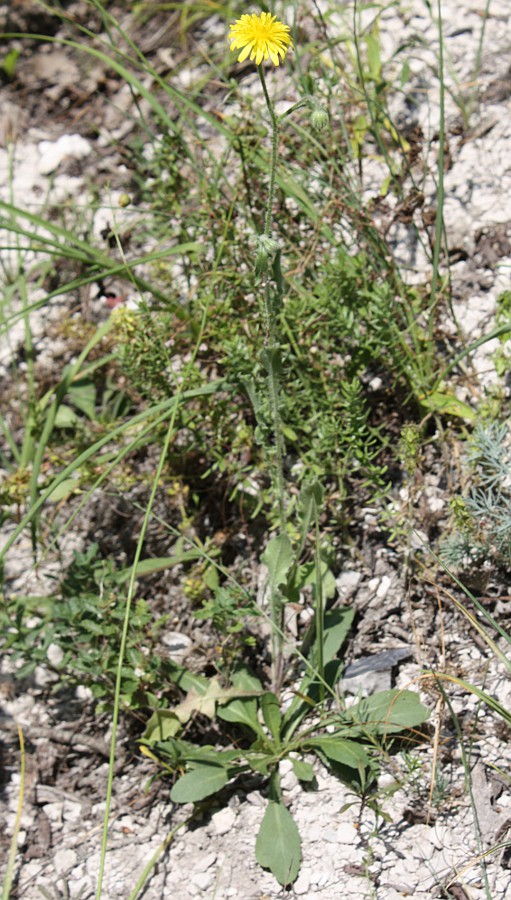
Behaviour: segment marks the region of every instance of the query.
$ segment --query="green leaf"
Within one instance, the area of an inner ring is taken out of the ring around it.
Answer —
[[[217,716],[224,720],[244,725],[266,740],[266,736],[259,722],[257,700],[250,696],[245,697],[241,696],[224,705],[217,706]],[[262,693],[261,682],[244,667],[240,667],[232,676],[232,682],[231,695],[252,694],[258,695]]]
[[[210,679],[206,692],[202,688],[198,691],[193,687],[189,690],[185,699],[177,706],[172,710],[183,724],[187,722],[194,713],[199,713],[206,716],[212,720],[215,716],[216,704],[230,699],[238,694],[239,690],[235,688],[223,688],[217,678],[214,677]]]
[[[294,198],[315,225],[320,225],[322,217],[319,211],[314,208],[313,201],[306,192],[302,184],[299,183],[289,171],[284,169],[277,173],[277,182],[284,193],[284,195]],[[326,226],[324,233],[333,239],[330,229]]]
[[[54,422],[55,428],[74,428],[79,424],[80,420],[79,416],[75,411],[65,404],[61,404],[57,410]]]
[[[298,875],[301,858],[301,842],[297,826],[288,810],[279,802],[269,801],[256,841],[256,857],[259,864],[264,868],[268,868],[277,879],[281,885],[287,885],[293,883]]]
[[[232,675],[232,685],[239,693],[244,692],[251,692],[261,694],[262,690],[261,682],[259,680],[255,675],[244,666],[240,666]]]
[[[372,80],[377,83],[381,83],[381,68],[380,45],[380,40],[377,26],[375,25],[371,31],[366,37],[367,59],[369,67],[369,75]]]
[[[276,287],[276,298],[274,298],[274,306],[276,311],[280,310],[282,306],[282,299],[284,292],[284,279],[281,266],[281,250],[278,249],[274,258],[272,268],[273,276]]]
[[[197,746],[188,743],[184,751],[184,759],[187,763],[198,764],[209,764],[217,766],[222,766],[229,769],[229,777],[232,777],[235,772],[235,768],[231,764],[240,759],[240,751],[235,749],[229,750],[220,750],[216,747],[209,745],[201,746]]]
[[[201,557],[201,551],[193,549],[191,550],[183,551],[171,557],[149,558],[140,561],[137,566],[136,573],[137,578],[153,574],[157,572],[165,570],[188,561],[193,561]],[[120,583],[130,580],[132,572],[132,567],[130,566],[116,574],[116,580]]]
[[[313,782],[315,775],[314,768],[312,764],[299,759],[292,759],[293,771],[295,776],[301,781],[308,782]]]
[[[332,735],[333,736],[323,736],[311,739],[306,742],[306,746],[315,750],[319,750],[329,760],[339,763],[350,768],[360,770],[360,766],[365,767],[369,765],[369,759],[365,750],[362,745],[355,742],[342,739]]]
[[[469,421],[474,421],[477,416],[477,412],[470,406],[466,403],[458,399],[455,395],[440,389],[427,396],[419,398],[421,405],[427,410],[444,415],[449,415]]]
[[[308,585],[312,585],[316,587],[318,581],[317,568],[315,562],[311,562],[298,567],[295,580],[293,586],[299,590]],[[335,593],[335,579],[326,561],[321,561],[320,568],[323,597],[329,599],[333,597]]]
[[[209,565],[204,573],[203,578],[204,583],[211,591],[215,591],[219,589],[219,575],[217,567],[214,565]]]
[[[75,380],[68,389],[67,393],[69,402],[75,407],[82,412],[93,422],[96,418],[96,391],[94,383],[89,378],[83,379]]]
[[[270,540],[262,556],[263,563],[267,566],[269,574],[269,581],[272,588],[277,589],[281,585],[286,583],[287,575],[293,563],[293,558],[290,538],[286,535],[281,534]]]
[[[146,729],[143,735],[143,739],[150,744],[166,740],[170,737],[174,737],[181,729],[181,724],[178,718],[172,711],[164,710],[156,710],[147,723]]]
[[[263,694],[260,702],[264,721],[270,733],[276,742],[280,744],[280,738],[282,719],[279,700],[277,696],[269,691]]]
[[[352,625],[355,613],[354,609],[350,607],[337,608],[326,613],[324,617],[324,647],[323,652],[325,664],[336,657],[341,647],[347,638]]]
[[[267,754],[254,753],[246,752],[245,758],[247,763],[252,770],[262,775],[266,776],[269,770],[269,766],[272,761],[272,757]]]
[[[411,76],[411,68],[408,60],[406,60],[403,65],[401,71],[400,75],[399,80],[400,87],[404,87],[406,83],[410,80]]]
[[[257,703],[255,699],[237,699],[217,708],[217,716],[223,720],[226,721],[243,725],[249,728],[257,734],[260,735],[262,731],[258,718],[257,709]]]
[[[15,76],[18,57],[21,55],[21,50],[13,49],[6,53],[0,65],[0,67],[4,72],[8,80],[12,80]]]
[[[299,557],[306,541],[310,524],[315,507],[318,508],[321,504],[317,504],[317,498],[323,493],[320,485],[316,482],[311,482],[304,485],[301,490],[298,502],[298,506],[300,515],[300,551],[298,554]]]
[[[383,180],[380,189],[380,196],[386,197],[389,191],[391,184],[393,180],[393,176],[390,172]]]
[[[169,760],[169,764],[174,768],[184,765],[187,750],[189,745],[184,741],[176,739],[172,736],[163,742],[158,741],[155,746],[158,756],[162,756]],[[142,752],[144,752],[143,748],[141,747]]]
[[[430,711],[420,701],[418,694],[412,691],[402,691],[394,689],[377,693],[359,701],[355,706],[350,708],[349,713],[352,717],[355,725],[363,725],[362,732],[373,734],[389,734],[398,732],[404,729],[416,727],[424,723],[430,717]]]
[[[222,766],[211,764],[201,765],[199,764],[191,771],[182,776],[174,785],[170,794],[171,800],[176,803],[198,802],[221,790],[227,782],[229,777],[227,769]]]
[[[170,668],[170,679],[184,691],[188,692],[193,688],[199,693],[205,694],[209,687],[209,680],[207,677],[193,673],[184,667],[174,663]]]
[[[325,665],[336,658],[351,629],[355,613],[354,609],[350,607],[343,607],[325,612],[323,630],[324,635],[323,652],[323,657]],[[310,644],[314,641],[315,629],[315,623],[313,622],[304,639],[302,650],[307,655]],[[312,651],[312,660],[314,663],[315,649],[315,644]],[[303,685],[301,690],[303,693]]]
[[[291,442],[295,442],[298,441],[298,436],[296,432],[289,426],[282,424],[282,432],[285,439]]]
[[[361,148],[368,130],[368,123],[366,117],[363,115],[357,115],[354,120],[352,126],[353,135],[355,143]]]
[[[78,480],[75,476],[60,483],[52,493],[50,497],[50,502],[59,502],[62,500],[66,499],[78,489]]]
[[[261,351],[259,357],[261,364],[269,374],[271,372],[278,376],[282,375],[282,366],[281,353],[278,348],[268,348]]]
[[[104,632],[104,626],[95,621],[87,619],[83,619],[81,623],[82,628],[92,634],[99,637],[103,636]]]

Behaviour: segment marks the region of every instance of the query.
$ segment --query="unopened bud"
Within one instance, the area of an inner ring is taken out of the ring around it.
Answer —
[[[312,112],[310,121],[312,126],[314,130],[319,132],[323,130],[328,126],[329,121],[329,117],[327,112],[324,108],[320,106],[316,106]]]
[[[131,200],[130,196],[126,193],[124,193],[120,195],[118,199],[118,203],[119,207],[124,208],[130,205],[131,201]]]
[[[256,237],[256,255],[255,270],[257,275],[263,275],[268,269],[269,265],[272,261],[279,248],[279,242],[267,235],[260,235]]]

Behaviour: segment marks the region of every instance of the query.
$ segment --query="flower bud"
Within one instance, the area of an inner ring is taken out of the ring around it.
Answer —
[[[312,126],[315,131],[320,132],[328,125],[329,121],[329,117],[327,111],[322,107],[318,105],[314,108],[312,112],[310,121]]]
[[[268,268],[279,248],[279,242],[265,234],[256,236],[256,255],[255,270],[257,275],[263,275],[268,269]]]

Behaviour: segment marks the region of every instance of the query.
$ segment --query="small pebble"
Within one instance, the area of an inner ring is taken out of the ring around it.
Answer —
[[[215,877],[215,873],[210,871],[205,872],[201,872],[195,873],[191,876],[191,883],[204,892],[206,890],[213,884]]]
[[[212,822],[216,835],[224,835],[229,833],[233,828],[236,817],[235,811],[229,807],[220,810],[212,816]]]
[[[200,857],[200,856],[195,860],[194,865],[196,870],[200,873],[205,872],[216,862],[217,858],[217,853],[212,852]]]
[[[56,142],[46,141],[39,142],[39,148],[40,158],[37,164],[37,170],[42,175],[48,175],[57,169],[63,160],[67,158],[82,159],[92,152],[92,145],[84,138],[80,134],[62,135]]]
[[[56,852],[53,859],[53,863],[56,871],[59,874],[64,874],[70,871],[77,863],[77,855],[75,851],[71,849],[61,849]]]
[[[311,874],[309,869],[303,868],[302,869],[296,881],[294,882],[293,887],[294,893],[297,895],[305,895],[310,891],[311,880],[310,876]]]
[[[344,822],[339,825],[336,831],[336,838],[339,843],[346,844],[352,844],[356,842],[358,837],[357,829],[349,822]]]

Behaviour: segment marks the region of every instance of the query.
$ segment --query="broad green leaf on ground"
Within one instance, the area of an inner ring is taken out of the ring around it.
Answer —
[[[240,698],[240,707],[235,706],[231,703],[232,709],[221,717],[228,721],[236,721],[253,727],[255,721],[258,725],[257,714],[257,704],[253,697],[253,691],[248,691],[249,696],[245,699],[239,695],[246,692],[239,687],[223,687],[217,678],[198,680],[189,673],[185,674],[179,683],[183,687],[188,686],[187,694],[184,700],[169,710],[155,712],[149,721],[147,729],[144,736],[146,740],[164,740],[168,737],[175,735],[182,725],[186,724],[194,714],[201,714],[213,720],[217,711],[217,704]]]
[[[402,691],[394,689],[377,693],[361,700],[354,706],[350,708],[349,713],[356,725],[363,725],[364,733],[379,734],[386,734],[395,733],[405,729],[419,726],[429,719],[430,711],[420,701],[418,694],[412,691]]]
[[[209,686],[209,679],[204,676],[196,674],[191,672],[183,666],[177,664],[173,664],[170,671],[170,679],[184,691],[188,692],[193,688],[199,693],[205,694]]]
[[[279,802],[269,801],[256,841],[256,857],[259,864],[263,867],[268,868],[282,885],[292,884],[298,875],[301,858],[301,842],[297,826],[288,810]]]
[[[174,785],[171,791],[170,797],[173,802],[178,803],[198,802],[210,796],[223,788],[229,779],[228,770],[223,766],[209,764],[207,765],[196,765],[194,769],[181,777]]]
[[[265,735],[258,718],[258,709],[257,702],[254,696],[262,693],[261,682],[244,667],[240,667],[231,677],[232,685],[230,697],[237,697],[226,704],[217,706],[217,716],[225,721],[241,724],[246,726],[260,736],[265,737]],[[239,696],[244,694],[248,696]]]
[[[258,707],[256,698],[263,693],[260,681],[245,667],[241,667],[231,675],[232,686],[230,695],[237,698],[225,704],[219,704],[217,708],[217,716],[223,720],[244,725],[249,728],[261,737],[265,738],[266,736],[258,718]]]
[[[257,713],[256,701],[250,696],[248,698],[240,697],[245,691],[236,686],[223,687],[217,678],[211,678],[205,691],[202,684],[198,690],[194,685],[189,691],[185,699],[171,710],[184,725],[195,712],[205,715],[210,719],[214,719],[217,703],[223,703],[239,698],[243,704],[252,703]],[[253,707],[249,706],[250,712]],[[252,691],[247,692],[252,695]]]
[[[314,780],[315,773],[313,765],[311,763],[298,759],[292,759],[293,771],[294,775],[301,781],[310,782]]]
[[[262,694],[262,685],[258,678],[244,666],[241,666],[232,673],[231,680],[233,688],[235,688],[239,694],[243,692],[251,692],[254,694]]]
[[[271,756],[265,753],[260,753],[246,752],[245,758],[248,765],[253,771],[265,776],[268,774],[270,765],[272,765],[274,761]]]
[[[369,765],[369,759],[365,750],[361,744],[333,736],[321,736],[307,741],[307,749],[319,750],[329,760],[339,763],[350,768],[359,770],[361,766],[365,767]]]
[[[257,734],[263,734],[262,729],[258,719],[258,711],[256,699],[235,699],[223,706],[219,706],[217,710],[217,716],[225,721],[241,724],[249,728]]]
[[[233,694],[222,687],[217,678],[212,678],[206,691],[197,691],[194,686],[189,690],[185,699],[172,710],[183,725],[188,721],[195,712],[204,715],[210,719],[214,719],[217,701],[228,699]]]
[[[235,770],[232,766],[236,767],[236,763],[240,761],[240,751],[236,749],[228,750],[221,750],[211,745],[199,746],[189,743],[184,752],[184,760],[188,763],[219,765],[226,767],[230,767],[230,778],[235,774]]]
[[[152,715],[147,723],[146,729],[143,736],[144,740],[151,744],[167,740],[169,737],[173,737],[181,730],[182,725],[178,717],[173,711],[167,710],[156,710]]]

